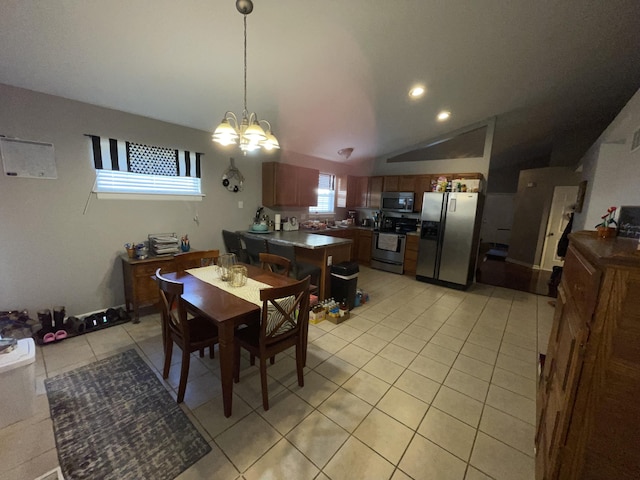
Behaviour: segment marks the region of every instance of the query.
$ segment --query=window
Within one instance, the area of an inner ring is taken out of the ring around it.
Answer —
[[[150,195],[146,198],[188,199],[193,200],[200,200],[202,196],[200,174],[200,153],[150,146],[90,135],[92,142],[93,159],[96,170],[96,183],[93,190],[101,198],[145,198],[140,195]]]
[[[333,213],[335,204],[335,176],[330,174],[320,173],[317,194],[318,197],[317,206],[309,207],[309,213]]]

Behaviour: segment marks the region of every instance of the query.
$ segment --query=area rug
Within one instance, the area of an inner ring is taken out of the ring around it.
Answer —
[[[134,349],[125,352],[46,380],[45,385],[49,401],[60,465],[66,480],[93,479],[173,479],[212,449],[151,370]]]

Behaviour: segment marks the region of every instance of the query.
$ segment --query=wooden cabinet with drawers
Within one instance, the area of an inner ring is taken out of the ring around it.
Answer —
[[[570,235],[570,246],[565,260],[544,367],[538,382],[537,399],[537,420],[535,440],[536,456],[536,479],[541,480],[590,479],[636,479],[640,468],[640,339],[640,253],[637,240],[625,238],[599,239],[594,232],[578,232]]]
[[[415,276],[416,274],[418,253],[419,243],[419,234],[408,234],[406,243],[404,261],[404,274],[406,275]]]
[[[159,292],[157,284],[152,278],[158,268],[161,268],[163,272],[174,271],[174,256],[152,257],[140,260],[133,258],[129,258],[127,254],[122,254],[121,258],[123,273],[125,300],[125,306],[128,312],[133,308],[134,316],[133,322],[137,322],[139,318],[139,308],[146,305],[157,304],[159,300]]]

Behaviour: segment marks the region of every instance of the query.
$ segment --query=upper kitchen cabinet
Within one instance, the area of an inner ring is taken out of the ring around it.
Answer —
[[[276,162],[266,162],[262,164],[262,204],[267,207],[286,206],[298,206],[305,207],[317,205],[317,190],[319,178],[319,170]]]
[[[348,175],[337,178],[337,201],[336,205],[339,207],[354,208],[379,208],[380,198],[380,193],[382,189],[382,177],[365,177]],[[375,188],[373,197],[374,201],[377,199],[377,204],[371,204],[371,187]]]
[[[423,193],[432,191],[432,179],[431,175],[421,175],[416,177],[415,184],[414,212],[421,212],[422,208],[423,197]]]
[[[395,175],[396,176],[384,176],[383,187],[383,191],[386,192],[395,192],[399,191],[399,176]]]
[[[415,182],[416,176],[410,175],[397,175],[393,176],[385,176],[384,178],[383,191],[388,192],[411,192],[415,191]]]
[[[371,208],[377,209],[381,208],[381,196],[383,189],[384,177],[380,176],[376,176],[372,177],[368,177],[368,189],[367,202],[366,207]]]

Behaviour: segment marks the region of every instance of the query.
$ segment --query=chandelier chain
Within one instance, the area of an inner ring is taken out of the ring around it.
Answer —
[[[244,21],[244,107],[245,113],[247,110],[247,15],[245,14],[243,15]]]

